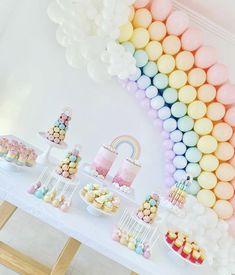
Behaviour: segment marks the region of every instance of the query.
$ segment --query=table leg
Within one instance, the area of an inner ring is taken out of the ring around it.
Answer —
[[[51,271],[50,275],[64,275],[69,265],[79,248],[81,244],[80,242],[70,237],[65,246],[61,252],[58,258]]]
[[[17,207],[5,201],[0,205],[0,229],[2,229],[9,219],[13,214],[16,211]]]

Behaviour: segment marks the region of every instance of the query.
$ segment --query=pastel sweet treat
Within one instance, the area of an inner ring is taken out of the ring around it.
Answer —
[[[177,234],[175,232],[169,231],[166,236],[166,238],[167,242],[171,244],[171,242],[172,244],[174,240],[175,241],[177,237]]]
[[[188,243],[186,243],[182,250],[181,255],[182,257],[186,258],[191,254],[192,250],[192,245]]]
[[[192,254],[190,256],[190,261],[194,263],[196,263],[199,259],[201,257],[201,253],[197,250],[194,249],[192,252]]]
[[[117,173],[113,179],[113,183],[114,182],[119,184],[119,186],[126,186],[130,187],[132,184],[135,178],[140,170],[141,166],[137,160],[132,160],[134,159],[127,158],[122,162],[121,167],[118,169]]]
[[[183,245],[183,241],[182,240],[177,238],[174,242],[174,243],[172,247],[175,251],[179,251],[179,250],[182,246]]]
[[[92,163],[92,168],[96,170],[98,174],[104,176],[102,177],[106,177],[117,156],[117,154],[116,150],[112,147],[103,145],[104,146],[101,146],[97,154]]]
[[[69,123],[71,119],[71,111],[72,110],[66,109],[65,110],[60,116],[54,124],[47,132],[46,136],[48,140],[57,144],[61,144],[64,140],[67,132]]]

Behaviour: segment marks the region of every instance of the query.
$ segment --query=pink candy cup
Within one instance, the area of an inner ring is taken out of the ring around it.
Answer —
[[[200,68],[208,68],[215,64],[217,60],[217,52],[215,48],[207,46],[201,46],[197,51],[195,55],[195,65]]]
[[[192,28],[188,28],[183,34],[181,38],[182,47],[184,50],[193,51],[197,50],[202,44],[203,42],[203,32],[198,29]]]
[[[235,103],[235,85],[228,83],[226,83],[218,89],[216,98],[218,102],[219,102],[226,105],[233,104]]]
[[[187,14],[183,12],[179,11],[175,11],[171,13],[166,22],[166,25],[168,33],[174,35],[180,35],[188,28],[189,22],[189,18]]]
[[[153,0],[152,3],[151,7],[151,11],[153,19],[161,21],[165,21],[165,20],[168,16],[170,13],[172,9],[172,4],[170,0]]]
[[[137,9],[142,8],[148,5],[150,1],[151,0],[136,0],[134,4],[134,7]]]
[[[218,63],[209,68],[209,70],[207,72],[207,79],[208,83],[213,85],[218,86],[224,83],[228,80],[228,71],[226,66],[222,64],[218,64]]]
[[[224,119],[224,121],[228,123],[230,126],[235,127],[235,106],[233,106],[229,108],[226,112]]]

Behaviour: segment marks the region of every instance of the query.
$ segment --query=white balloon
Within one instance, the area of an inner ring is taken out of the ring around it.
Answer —
[[[62,24],[64,20],[64,14],[59,5],[55,2],[51,2],[48,7],[47,12],[47,13],[49,17],[53,22],[58,24]]]
[[[70,65],[75,68],[81,68],[84,64],[84,60],[81,55],[80,50],[81,49],[77,46],[69,46],[71,47],[67,47],[66,52],[66,59],[69,65]]]
[[[90,77],[94,80],[98,82],[102,82],[106,81],[110,78],[108,73],[107,70],[107,66],[106,68],[105,64],[98,60],[91,60],[93,61],[89,61],[87,65],[87,70]]]

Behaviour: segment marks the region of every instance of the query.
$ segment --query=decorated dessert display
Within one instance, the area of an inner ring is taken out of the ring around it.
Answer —
[[[0,139],[0,157],[4,159],[9,162],[11,162],[19,166],[26,166],[31,167],[35,165],[37,157],[37,154],[34,149],[27,146],[21,142],[18,141],[13,139],[9,139],[4,137]]]
[[[154,228],[147,224],[142,222],[138,219],[135,218],[135,212],[130,212],[126,209],[123,214],[120,220],[118,225],[113,229],[112,235],[112,239],[127,247],[139,255],[141,255],[147,259],[151,257],[153,247],[154,247],[159,237],[158,227],[154,227]]]
[[[189,261],[194,264],[198,264],[199,265],[203,263],[205,259],[205,254],[204,250],[199,247],[197,243],[193,241],[186,235],[180,232],[170,231],[168,231],[165,237],[166,240],[170,247],[185,259]]]
[[[137,217],[142,220],[146,223],[152,224],[154,221],[157,215],[158,207],[160,203],[160,197],[156,194],[150,194],[152,195],[147,195],[145,200],[141,205],[137,212]]]
[[[70,151],[56,169],[56,172],[63,177],[67,179],[73,179],[75,176],[78,170],[78,166],[80,161],[81,161],[80,152],[80,150],[78,146],[76,146],[71,152]]]
[[[69,122],[71,119],[71,109],[67,108],[66,108],[55,123],[54,123],[53,127],[52,127],[48,130],[46,135],[47,139],[54,143],[59,144],[63,142],[64,141],[67,130],[68,130]]]
[[[112,193],[113,192],[110,192],[108,188],[100,186],[99,184],[92,184],[92,183],[84,186],[80,193],[83,198],[85,199],[88,204],[93,206],[93,207],[98,209],[105,213],[112,214],[116,213],[119,208],[120,204],[120,198]]]

